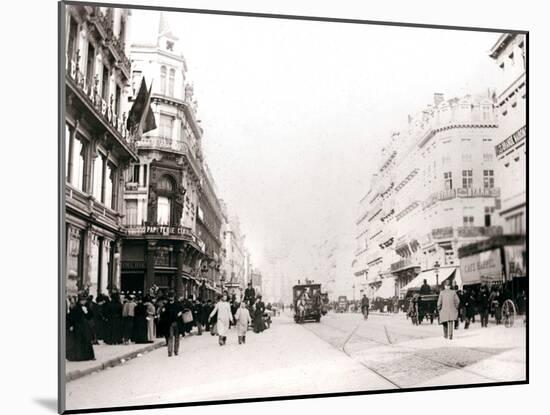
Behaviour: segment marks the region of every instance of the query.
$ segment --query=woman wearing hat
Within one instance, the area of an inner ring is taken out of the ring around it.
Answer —
[[[92,317],[86,306],[87,297],[85,293],[80,293],[78,296],[78,301],[70,311],[67,318],[67,324],[69,332],[71,348],[67,348],[67,360],[74,361],[80,361],[95,360],[94,350],[92,344],[92,336],[89,321]]]

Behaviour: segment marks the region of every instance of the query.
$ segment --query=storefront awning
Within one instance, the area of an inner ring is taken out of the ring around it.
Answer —
[[[395,296],[395,279],[391,278],[386,278],[382,280],[382,283],[378,290],[374,292],[373,297],[376,298],[380,298],[387,299],[391,298]]]
[[[439,284],[440,284],[452,276],[458,269],[457,267],[440,267],[438,274],[438,278],[436,277],[436,273],[434,269],[423,271],[419,274],[408,284],[402,288],[401,288],[400,292],[404,294],[411,289],[419,289],[423,284],[424,279],[427,279],[427,284],[431,286],[435,286],[438,280]],[[457,284],[461,285],[463,281],[456,280]],[[459,270],[455,275],[456,275],[460,278]]]

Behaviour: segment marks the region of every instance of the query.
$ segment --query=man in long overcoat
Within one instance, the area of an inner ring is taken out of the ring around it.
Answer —
[[[444,290],[439,294],[437,306],[439,311],[439,318],[444,330],[444,337],[447,338],[452,339],[454,326],[454,322],[458,319],[458,310],[460,303],[459,297],[455,291],[450,289],[450,284],[447,280],[444,285]]]

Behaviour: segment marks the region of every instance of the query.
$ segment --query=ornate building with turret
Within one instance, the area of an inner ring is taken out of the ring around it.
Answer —
[[[193,88],[187,79],[187,65],[179,46],[179,40],[170,29],[165,16],[160,13],[157,36],[151,43],[132,43],[131,48],[132,69],[131,86],[134,100],[143,78],[151,92],[151,105],[157,128],[144,134],[136,143],[139,161],[130,165],[126,172],[124,197],[125,223],[128,233],[123,246],[121,287],[122,291],[143,292],[154,286],[164,290],[173,289],[179,296],[198,295],[206,289],[213,295],[214,287],[205,287],[201,281],[201,264],[212,257],[206,251],[206,245],[197,233],[197,216],[200,204],[203,179],[203,158],[201,144],[203,131],[197,118],[197,102],[193,95]]]
[[[126,49],[126,39],[130,16],[129,10],[83,5],[65,5],[65,96],[66,104],[64,134],[65,148],[64,160],[65,184],[66,280],[67,294],[72,295],[79,290],[85,290],[94,297],[120,286],[120,257],[125,230],[123,222],[123,206],[124,172],[128,165],[138,160],[131,135],[126,126],[126,116],[128,111],[126,86],[130,81],[131,69]]]

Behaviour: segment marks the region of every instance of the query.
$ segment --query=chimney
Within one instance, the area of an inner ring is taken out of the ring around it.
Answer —
[[[444,101],[444,94],[442,93],[434,93],[434,105],[437,106],[442,102]]]

